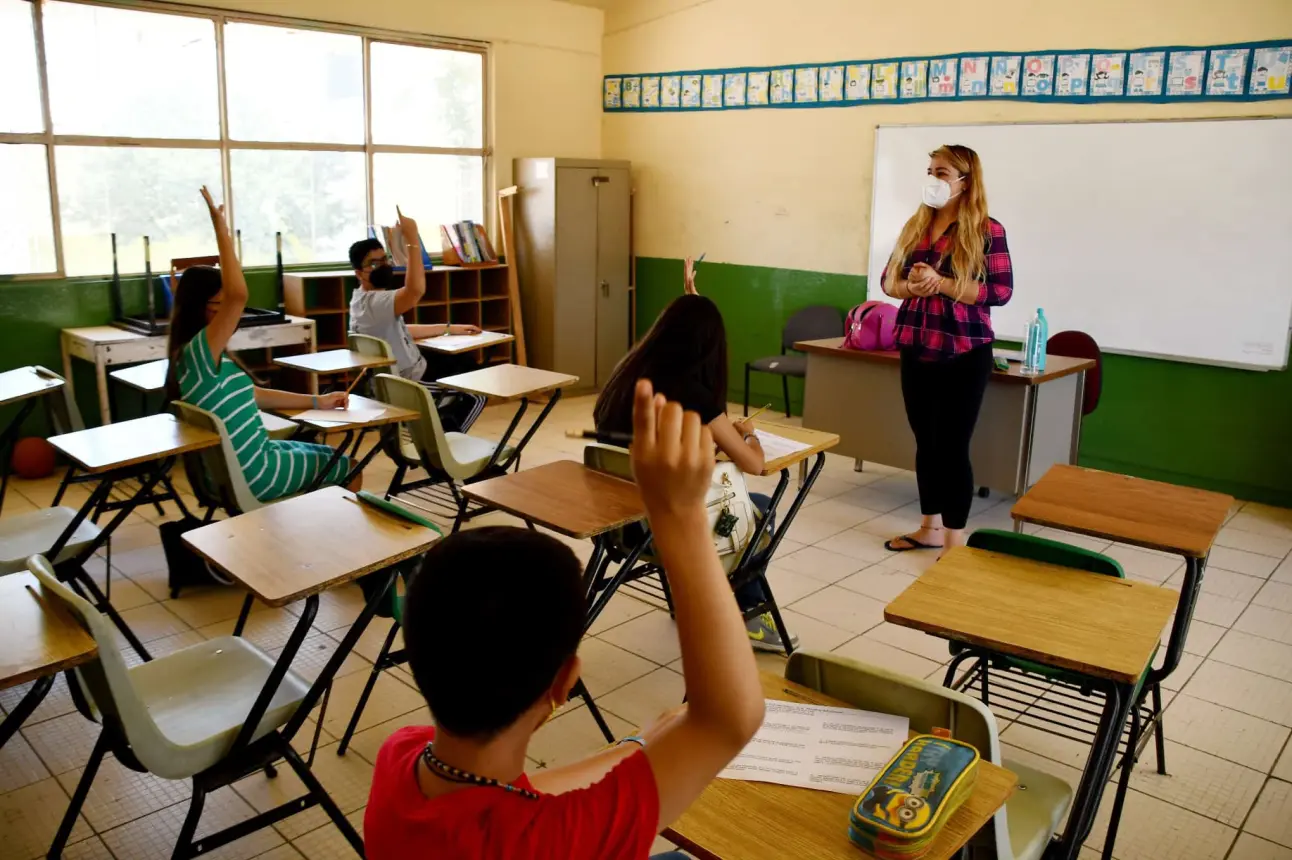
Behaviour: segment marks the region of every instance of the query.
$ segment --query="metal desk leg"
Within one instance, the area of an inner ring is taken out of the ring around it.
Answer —
[[[1116,758],[1122,729],[1133,701],[1133,687],[1115,683],[1106,690],[1104,707],[1089,757],[1074,798],[1067,826],[1062,837],[1049,845],[1044,855],[1046,860],[1075,860],[1093,825],[1104,790]]]
[[[36,406],[39,398],[30,398],[20,407],[19,411],[0,436],[0,482],[0,510],[2,510],[8,482],[10,475],[13,450],[24,422]]]
[[[10,714],[0,724],[0,750],[42,702],[52,687],[57,676],[57,672],[37,679]]]

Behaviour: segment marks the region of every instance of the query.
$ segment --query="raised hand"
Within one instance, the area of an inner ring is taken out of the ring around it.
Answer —
[[[420,245],[420,235],[418,226],[414,219],[406,215],[397,206],[398,225],[403,237],[406,245]]]
[[[225,208],[224,204],[216,204],[207,186],[203,185],[201,188],[201,194],[207,206],[214,227],[218,235],[229,235],[229,229],[225,213]]]
[[[633,473],[652,523],[659,518],[683,518],[693,515],[704,516],[704,500],[711,482],[715,459],[712,435],[697,413],[684,411],[680,404],[666,401],[663,395],[655,395],[650,380],[640,380],[636,387],[634,409],[634,436],[631,448]]]
[[[684,259],[684,293],[691,295],[699,295],[695,284],[696,276],[694,268],[694,259],[689,256]]]

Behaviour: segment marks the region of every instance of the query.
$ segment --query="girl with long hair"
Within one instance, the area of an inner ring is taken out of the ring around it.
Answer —
[[[923,518],[919,530],[886,542],[886,549],[896,552],[963,545],[974,489],[969,447],[993,364],[990,307],[1007,304],[1013,293],[1012,267],[1003,226],[989,216],[982,164],[976,152],[965,146],[948,145],[931,152],[921,205],[903,227],[880,281],[886,295],[903,299],[896,322],[905,410],[917,443],[916,472]]]
[[[219,250],[220,268],[198,266],[187,269],[178,280],[168,337],[169,366],[166,389],[168,400],[178,399],[211,412],[221,418],[227,428],[240,467],[253,494],[262,502],[299,492],[314,483],[332,459],[335,451],[327,445],[269,439],[260,416],[260,409],[345,408],[348,399],[344,392],[315,396],[258,387],[243,368],[225,350],[240,321],[248,298],[248,288],[224,214],[224,206],[215,204],[206,186],[200,190],[209,210]],[[352,467],[349,458],[342,456],[331,466],[324,483],[338,484]],[[362,479],[357,476],[350,489],[357,489]]]
[[[693,267],[687,259],[686,293],[673,301],[662,312],[648,333],[620,362],[595,403],[594,418],[597,431],[631,433],[634,396],[638,379],[649,379],[657,392],[697,414],[710,429],[716,447],[746,474],[760,474],[766,459],[751,422],[733,421],[726,415],[728,370],[727,341],[722,316],[715,302],[695,292]],[[784,646],[769,613],[763,613],[745,622],[752,646],[760,650],[784,651]],[[766,601],[762,585],[754,581],[735,591],[741,611]],[[752,492],[750,498],[766,517],[771,498]]]

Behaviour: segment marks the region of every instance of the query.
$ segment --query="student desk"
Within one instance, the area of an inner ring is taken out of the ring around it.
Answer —
[[[98,652],[95,642],[56,600],[45,598],[39,579],[25,571],[0,577],[0,654],[0,690],[35,680],[35,684],[0,725],[0,749],[7,742],[45,697],[59,672],[73,668],[94,658]]]
[[[45,555],[69,584],[79,592],[88,592],[97,608],[111,619],[139,655],[149,660],[146,650],[84,569],[83,562],[108,541],[113,531],[140,505],[154,500],[153,487],[166,476],[179,455],[220,445],[219,435],[182,422],[166,413],[50,437],[49,443],[83,473],[79,480],[98,482],[83,505],[75,512],[61,506],[32,512],[14,519],[31,521],[29,530],[15,532],[12,546],[5,546],[6,559],[17,553],[22,558],[38,553]],[[86,518],[115,510],[115,516],[96,533],[81,528]],[[132,479],[138,486],[124,500],[112,501],[109,495],[116,484]],[[11,523],[12,528],[21,529],[22,523]]]
[[[142,335],[109,325],[62,329],[61,346],[64,376],[74,397],[73,369],[72,358],[78,358],[94,364],[98,391],[101,423],[108,424],[112,421],[107,368],[119,364],[135,364],[166,357],[166,335]],[[314,352],[316,340],[314,320],[289,316],[284,323],[239,328],[230,339],[227,349],[235,351],[297,345],[304,345],[308,352]]]
[[[547,403],[516,446],[511,458],[515,461],[561,397],[563,389],[578,382],[579,378],[571,375],[511,364],[500,364],[469,372],[445,377],[437,381],[437,385],[498,401],[519,400],[520,404],[510,424],[498,443],[494,460],[496,462],[525,413],[531,399],[546,394]]]
[[[1174,609],[1175,595],[1169,590],[1136,582],[969,548],[956,548],[931,567],[884,609],[886,621],[960,643],[980,653],[1010,656],[1075,673],[1104,697],[1102,714],[1064,833],[1045,857],[1075,859],[1091,829],[1141,679],[1154,656],[1162,629]],[[1114,816],[1104,853],[1110,853],[1115,837],[1117,812]],[[1131,762],[1123,762],[1122,786],[1127,786]]]
[[[10,472],[13,449],[24,422],[44,395],[63,387],[64,381],[47,373],[46,369],[33,366],[27,366],[0,373],[0,406],[22,402],[21,406],[0,435],[0,510],[2,510]]]
[[[789,856],[819,860],[855,860],[870,856],[848,838],[848,817],[857,798],[851,795],[757,782],[716,779],[663,835],[701,860],[780,860]],[[973,792],[948,821],[925,856],[925,860],[949,860],[1003,807],[1015,789],[1017,778],[1011,772],[983,760]],[[764,695],[768,699],[838,707],[852,706],[767,672],[759,672]]]
[[[300,425],[322,434],[341,432],[345,434],[342,442],[336,449],[332,459],[321,473],[320,482],[354,440],[354,449],[351,455],[357,457],[359,444],[363,433],[370,429],[381,428],[381,439],[352,469],[341,484],[347,484],[363,471],[380,449],[383,441],[397,433],[401,423],[419,420],[418,414],[410,410],[354,394],[349,396],[349,409],[360,410],[381,410],[380,414],[360,422],[312,420],[304,421]],[[283,409],[277,411],[288,419],[312,409]]]
[[[267,743],[285,749],[330,685],[342,662],[346,659],[395,580],[393,565],[426,551],[438,537],[436,532],[357,501],[352,493],[334,486],[284,500],[186,533],[182,539],[197,553],[247,589],[248,594],[233,635],[241,635],[253,598],[273,608],[304,600],[301,614],[232,747],[252,744],[252,736],[310,630],[323,591],[349,583],[368,573],[384,573],[384,583],[375,591],[286,724],[271,736],[273,740],[257,739],[256,744]],[[362,857],[362,841],[352,828],[341,827],[344,836]],[[277,819],[256,817],[262,827]]]
[[[274,364],[312,374],[338,373],[388,367],[396,363],[393,358],[365,354],[347,349],[334,349],[328,351],[274,358]]]
[[[971,454],[976,484],[1010,495],[1020,494],[1053,464],[1076,462],[1080,436],[1085,372],[1096,367],[1093,360],[1048,356],[1046,373],[1036,376],[1022,375],[1020,365],[1012,362],[1008,371],[995,371],[989,381],[972,443]],[[839,433],[842,439],[836,452],[858,460],[910,470],[915,466],[915,441],[907,422],[901,389],[899,352],[843,350],[841,338],[797,342],[793,348],[805,352],[808,358],[803,425]]]
[[[584,570],[584,585],[589,607],[584,626],[585,634],[649,543],[649,530],[645,531],[637,546],[626,548],[627,556],[614,578],[607,578],[611,536],[628,524],[644,520],[646,514],[636,484],[593,469],[572,460],[562,460],[464,486],[461,491],[469,499],[490,508],[504,511],[532,524],[537,524],[563,535],[580,540],[591,539],[595,548]],[[608,742],[616,740],[581,679],[571,693],[582,697]]]
[[[428,349],[442,354],[455,355],[462,354],[486,347],[513,342],[516,337],[508,333],[492,331],[484,331],[475,335],[445,335],[426,338],[416,342],[419,347]]]

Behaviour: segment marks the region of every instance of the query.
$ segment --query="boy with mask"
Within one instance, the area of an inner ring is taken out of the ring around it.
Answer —
[[[433,393],[444,430],[448,432],[466,432],[485,405],[484,397],[446,390],[430,384],[442,377],[475,369],[475,362],[467,355],[438,357],[432,366],[417,347],[415,341],[441,335],[477,335],[481,329],[472,325],[428,324],[406,325],[403,315],[417,306],[426,290],[425,270],[417,224],[400,212],[398,227],[407,246],[409,262],[403,286],[394,289],[394,274],[390,259],[380,242],[372,237],[355,243],[349,249],[349,257],[359,284],[352,296],[350,308],[350,331],[383,339],[389,344],[396,362],[395,372],[404,378],[423,382]]]

